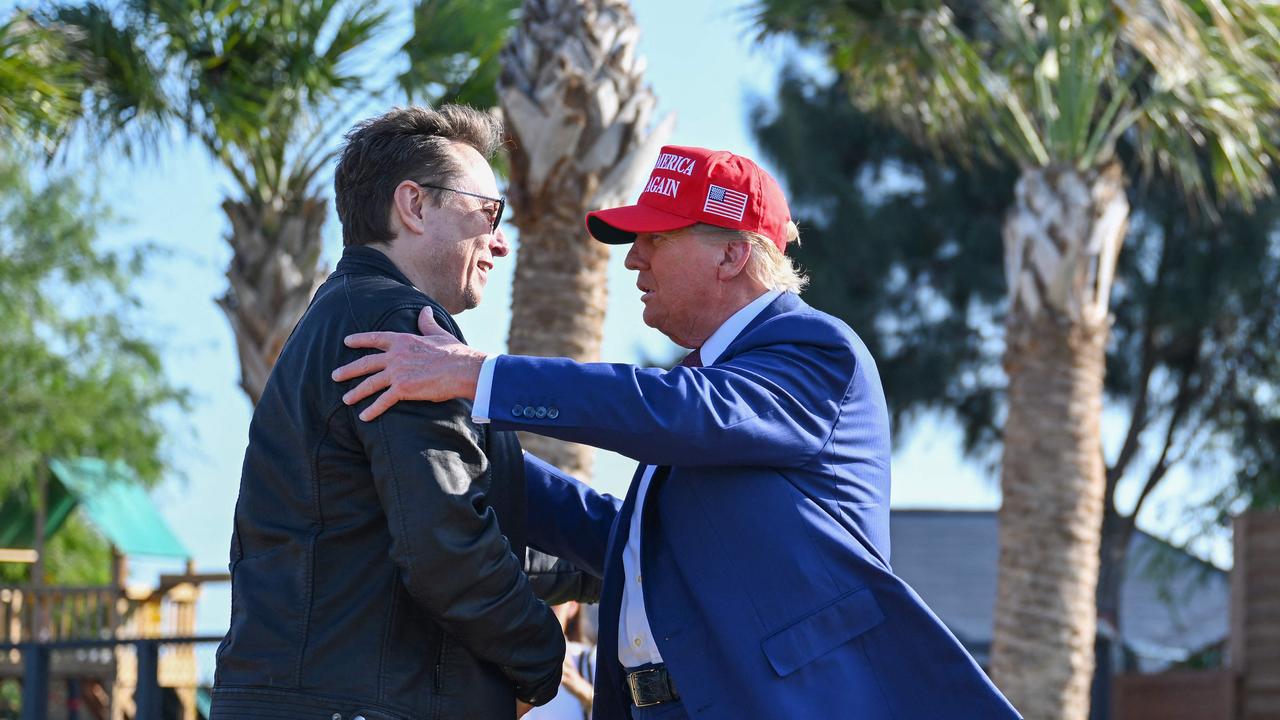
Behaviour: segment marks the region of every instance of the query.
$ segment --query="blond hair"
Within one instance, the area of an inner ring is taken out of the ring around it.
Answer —
[[[745,270],[749,277],[771,290],[801,293],[808,284],[808,278],[795,264],[793,260],[779,249],[772,239],[760,233],[729,229],[707,224],[699,223],[686,229],[710,241],[747,241],[752,250]],[[784,229],[786,245],[800,242],[799,231],[795,223],[789,221]]]

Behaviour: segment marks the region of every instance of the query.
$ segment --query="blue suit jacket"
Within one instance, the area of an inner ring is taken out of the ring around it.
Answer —
[[[644,599],[654,637],[692,718],[856,718],[868,720],[1002,719],[1019,717],[958,642],[911,588],[893,575],[889,563],[890,448],[887,411],[876,367],[864,345],[844,323],[807,306],[795,294],[783,294],[746,327],[711,367],[665,371],[610,364],[579,364],[562,359],[503,356],[495,366],[489,414],[496,429],[519,429],[604,448],[662,467],[656,474],[644,507],[642,557]],[[622,553],[633,512],[639,469],[624,502],[598,493],[538,459],[526,456],[530,543],[603,577],[595,709],[597,720],[629,717],[629,696],[617,657],[617,632],[622,588]]]

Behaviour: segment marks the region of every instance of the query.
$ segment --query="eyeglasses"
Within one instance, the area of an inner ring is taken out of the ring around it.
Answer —
[[[506,200],[505,196],[496,198],[470,192],[447,187],[423,183],[417,183],[420,187],[448,191],[497,203],[497,209],[493,217],[491,228],[491,233],[497,232],[500,223],[504,212]]]

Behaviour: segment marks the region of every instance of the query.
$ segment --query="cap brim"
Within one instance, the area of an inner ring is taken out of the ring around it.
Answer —
[[[589,233],[598,240],[607,244],[626,244],[634,242],[638,233],[651,233],[672,231],[694,225],[698,221],[639,204],[589,212],[586,219],[586,225]]]

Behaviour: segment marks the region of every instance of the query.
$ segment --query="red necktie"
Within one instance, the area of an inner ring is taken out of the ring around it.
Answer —
[[[703,367],[700,356],[700,349],[695,349],[683,358],[679,364],[682,366],[693,368]]]

